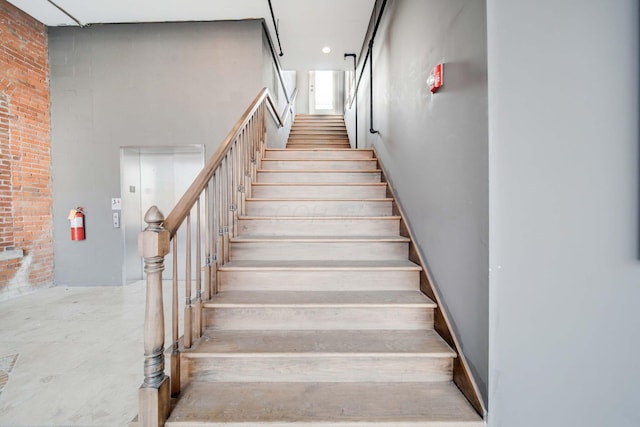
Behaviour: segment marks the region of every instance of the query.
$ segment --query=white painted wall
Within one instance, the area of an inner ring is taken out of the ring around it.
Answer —
[[[488,0],[490,219],[490,336],[489,427],[640,427],[640,369],[637,362],[640,347],[639,166],[638,100],[639,90],[638,2],[634,0],[568,0],[562,1]]]
[[[302,114],[309,114],[309,74],[308,70],[297,70],[297,78],[296,82],[298,89],[298,95],[296,101],[296,107],[297,113]]]

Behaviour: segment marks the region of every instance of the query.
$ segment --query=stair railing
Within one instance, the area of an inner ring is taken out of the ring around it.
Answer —
[[[139,255],[143,257],[146,276],[146,295],[144,329],[144,381],[139,390],[139,426],[163,426],[170,412],[170,397],[180,394],[180,347],[188,349],[203,333],[203,304],[218,292],[217,270],[229,260],[230,239],[237,235],[237,218],[245,213],[245,199],[251,196],[251,183],[255,181],[266,144],[267,130],[267,113],[271,114],[278,127],[283,127],[295,101],[295,92],[282,114],[278,113],[268,89],[263,88],[170,213],[165,218],[155,205],[150,208],[143,219],[148,225],[138,238]],[[164,359],[165,328],[162,277],[165,256],[172,251],[171,312],[171,334],[170,377],[165,374]],[[184,281],[179,280],[179,261],[178,240],[179,234],[185,238]],[[184,295],[182,338],[180,340],[179,297],[182,290]],[[195,233],[195,246],[192,240]]]

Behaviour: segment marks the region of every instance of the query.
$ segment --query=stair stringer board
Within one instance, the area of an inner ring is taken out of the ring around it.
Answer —
[[[458,355],[454,360],[453,373],[453,381],[478,413],[486,420],[486,410],[477,385],[450,322],[449,317],[444,308],[441,297],[433,283],[432,277],[423,256],[419,250],[413,233],[408,223],[403,209],[387,177],[386,170],[378,155],[376,148],[372,146],[374,157],[378,163],[378,167],[381,171],[382,179],[387,185],[387,197],[393,198],[393,214],[401,217],[400,224],[400,235],[409,238],[409,260],[420,266],[420,290],[437,304],[434,313],[434,330],[455,350]]]

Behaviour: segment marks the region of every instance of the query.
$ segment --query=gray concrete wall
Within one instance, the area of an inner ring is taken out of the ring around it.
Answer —
[[[288,104],[286,92],[291,98],[296,87],[296,72],[281,70],[282,80],[285,86],[283,87],[282,83],[278,77],[276,64],[268,44],[266,33],[263,33],[263,55],[264,59],[263,68],[263,86],[269,88],[270,92],[277,104],[277,111],[279,115],[282,115]],[[294,115],[290,114],[287,119],[282,128],[278,128],[274,119],[269,115],[267,122],[267,142],[269,147],[276,148],[284,148],[286,145]]]
[[[638,97],[639,93],[638,40],[639,7],[637,0],[587,1],[576,0],[558,1],[488,0],[490,179],[490,268],[490,370],[489,427],[639,426],[640,370],[638,366],[640,320],[639,199],[640,170],[639,166]]]
[[[482,393],[487,397],[488,357],[488,163],[486,33],[485,2],[481,0],[397,0],[389,2],[375,42],[373,60],[374,127],[381,132],[376,135],[369,134],[369,82],[367,69],[359,90],[358,115],[359,146],[375,146],[388,174],[433,277]],[[445,62],[445,86],[433,96],[425,83],[431,70],[438,62]],[[354,110],[345,115],[353,141],[355,135]]]
[[[121,146],[147,146],[204,144],[209,157],[262,87],[263,59],[261,21],[236,22],[161,24],[101,25],[84,28],[49,28],[49,39],[51,74],[53,209],[54,221],[55,283],[62,285],[116,285],[122,282],[123,247],[121,230],[112,228],[110,198],[120,195],[119,150]],[[87,211],[87,241],[70,242],[67,217],[70,208],[83,205]]]

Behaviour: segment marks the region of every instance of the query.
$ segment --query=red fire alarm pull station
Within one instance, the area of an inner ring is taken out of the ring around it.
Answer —
[[[443,64],[441,63],[435,66],[427,80],[427,84],[428,84],[432,93],[435,93],[439,88],[443,86]]]

